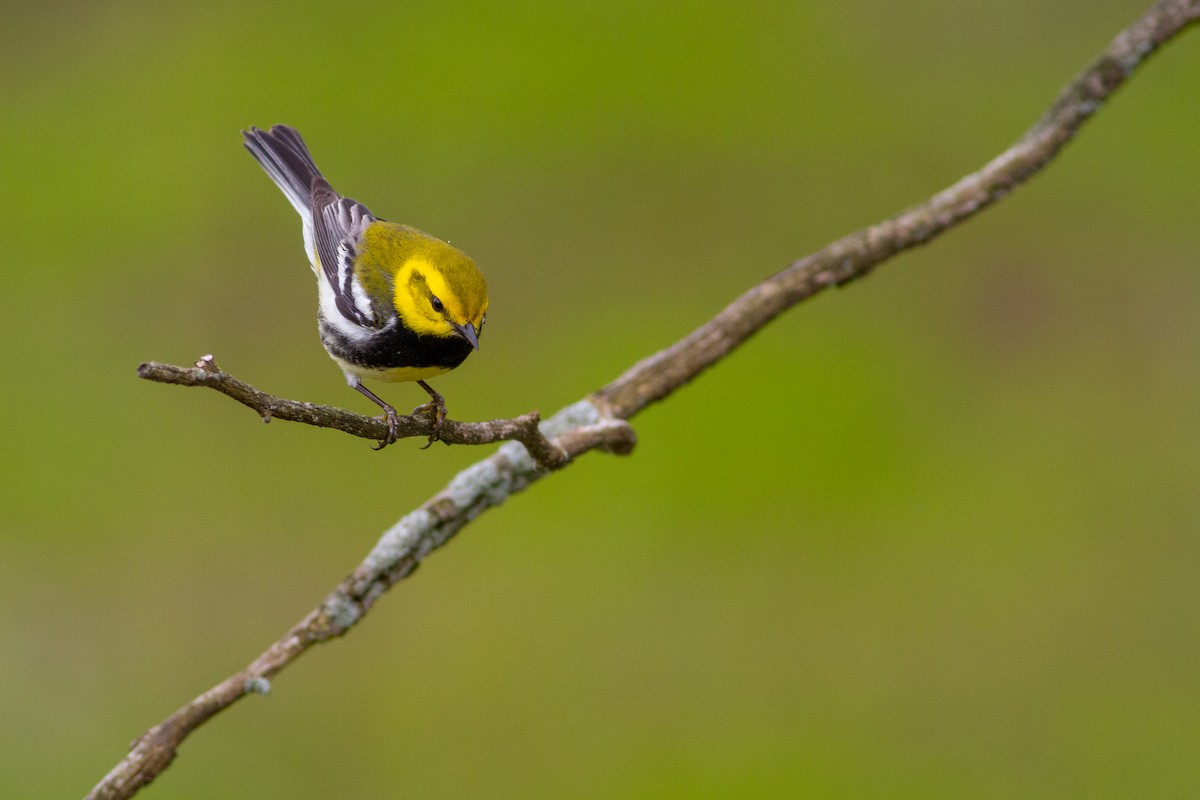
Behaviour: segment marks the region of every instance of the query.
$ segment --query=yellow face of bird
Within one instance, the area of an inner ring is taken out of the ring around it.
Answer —
[[[394,304],[404,326],[420,334],[442,337],[461,336],[477,348],[488,305],[487,286],[484,277],[472,260],[457,249],[435,240],[438,246],[424,247],[404,260],[394,278]]]
[[[488,305],[487,284],[480,270],[467,255],[443,241],[409,226],[376,220],[364,232],[355,274],[369,295],[385,302],[388,295],[404,326],[421,335],[441,337],[459,336],[477,347]]]

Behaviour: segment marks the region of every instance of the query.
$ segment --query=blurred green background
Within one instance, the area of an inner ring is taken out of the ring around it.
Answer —
[[[332,184],[377,212],[447,237],[484,266],[493,297],[482,351],[437,384],[459,420],[556,411],[692,329],[753,282],[833,239],[927,197],[1004,149],[1148,1],[927,0],[910,3],[207,3],[62,3],[8,7],[0,69],[5,237],[0,545],[1,784],[7,797],[79,797],[116,763],[133,737],[249,661],[322,599],[390,524],[487,451],[402,444],[374,454],[364,441],[296,424],[270,424],[212,392],[139,382],[135,366],[150,359],[186,364],[211,351],[223,367],[269,392],[374,412],[344,384],[315,337],[315,295],[294,212],[240,146],[240,128],[286,121],[301,129]],[[1041,177],[977,219],[855,284],[794,309],[713,371],[635,420],[641,443],[631,459],[592,455],[471,525],[344,639],[312,651],[278,678],[270,698],[249,697],[198,730],[146,798],[492,797],[1180,797],[1200,794],[1199,544],[1200,230],[1200,32],[1191,32],[1151,61]],[[381,389],[399,409],[424,401],[416,386]]]

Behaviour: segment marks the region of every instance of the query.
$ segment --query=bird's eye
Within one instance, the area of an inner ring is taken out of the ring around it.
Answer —
[[[431,303],[432,307],[437,313],[441,313],[444,311],[444,307],[442,301],[436,296],[431,296]]]
[[[481,331],[483,327],[486,324],[487,318],[486,314],[484,314],[481,318],[479,327]]]

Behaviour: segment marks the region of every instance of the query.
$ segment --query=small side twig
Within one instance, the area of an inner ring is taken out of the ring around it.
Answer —
[[[138,366],[138,376],[147,380],[184,386],[202,386],[214,389],[256,411],[265,423],[278,419],[334,429],[367,439],[382,440],[388,435],[387,424],[381,418],[364,416],[341,408],[286,399],[264,392],[220,369],[212,355],[205,355],[191,368],[156,362],[145,362]],[[536,411],[512,418],[470,423],[445,420],[438,438],[449,444],[479,445],[505,441],[517,441],[523,444],[540,467],[549,470],[559,469],[570,460],[564,449],[552,445],[539,429],[540,415]],[[420,415],[399,415],[399,438],[429,436],[433,430],[433,419]]]

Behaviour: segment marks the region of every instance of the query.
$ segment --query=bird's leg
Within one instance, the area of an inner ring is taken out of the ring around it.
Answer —
[[[443,396],[422,380],[416,381],[431,397],[430,403],[424,404],[414,410],[414,415],[432,406],[435,413],[434,427],[426,444],[422,449],[428,448],[434,441],[438,440],[441,429],[446,419],[446,408]]]
[[[380,450],[398,440],[398,418],[396,410],[359,382],[352,385],[355,389],[384,409],[388,429],[388,436],[371,447],[376,450]]]

